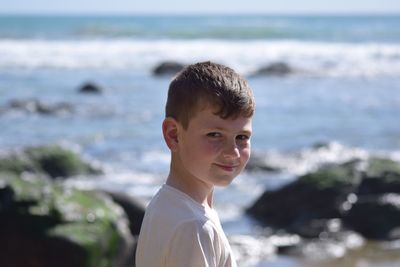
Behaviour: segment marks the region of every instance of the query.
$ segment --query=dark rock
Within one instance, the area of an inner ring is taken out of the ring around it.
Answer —
[[[139,235],[145,211],[145,207],[143,203],[133,197],[128,195],[121,192],[104,192],[111,197],[113,201],[120,205],[125,212],[127,216],[129,221],[131,234],[135,236]]]
[[[14,99],[16,100],[12,100],[9,105],[11,108],[21,110],[32,113],[36,112],[38,100],[36,99],[23,99],[25,100],[19,99]]]
[[[330,218],[335,218],[340,216],[342,203],[346,201],[347,195],[339,189],[332,189],[328,188],[320,190],[300,183],[294,183],[288,185],[277,191],[270,192],[266,192],[258,199],[254,205],[246,211],[265,225],[270,225],[276,228],[282,228],[295,233],[299,232],[303,225],[308,225],[313,219]]]
[[[326,236],[324,237],[332,236],[333,234],[343,230],[342,224],[342,220],[338,218],[329,219],[323,218],[325,219],[314,219],[310,220],[307,224],[303,223],[298,225],[294,225],[293,227],[294,231],[300,235],[301,236],[307,238],[320,238],[322,234]]]
[[[83,160],[80,155],[71,150],[59,146],[53,145],[52,146],[32,147],[18,153],[12,153],[4,157],[0,158],[0,171],[20,174],[25,171],[34,173],[47,175],[53,178],[62,177],[66,177],[83,174],[100,174],[101,170],[90,163]]]
[[[103,89],[101,88],[97,85],[93,83],[85,83],[79,88],[79,92],[82,93],[99,94],[103,92]]]
[[[105,195],[98,192],[84,191],[64,187],[60,184],[47,179],[32,177],[25,179],[15,175],[0,174],[0,180],[3,185],[2,188],[12,189],[12,194],[0,189],[0,199],[11,198],[10,209],[0,209],[0,234],[3,242],[0,242],[0,248],[2,252],[0,259],[0,266],[80,266],[84,267],[101,266],[124,266],[127,255],[133,250],[133,239],[128,228],[128,222],[122,209]]]
[[[256,71],[253,75],[256,76],[285,76],[293,73],[294,71],[287,63],[281,62],[275,62],[263,67]]]
[[[317,142],[312,145],[313,150],[314,149],[328,148],[332,145],[331,144],[330,142],[326,142],[320,141],[321,142]]]
[[[262,156],[252,155],[249,160],[246,166],[246,170],[249,171],[259,171],[274,172],[278,172],[282,170],[279,167],[275,166],[274,166],[268,162],[268,158],[266,156]]]
[[[365,177],[362,181],[358,189],[357,194],[359,196],[375,194],[394,193],[400,193],[400,175],[393,173],[386,173],[381,176],[375,177]]]
[[[358,160],[352,160],[343,164],[326,166],[315,172],[301,176],[295,181],[275,191],[267,191],[246,211],[265,225],[295,233],[308,238],[319,238],[323,235],[329,234],[329,222],[333,220],[343,221],[344,229],[338,229],[339,233],[349,228],[360,233],[366,238],[387,240],[400,239],[400,163],[389,159],[372,158],[367,161]]]
[[[27,267],[51,267],[55,266],[62,267],[68,267],[72,266],[79,267],[87,267],[86,260],[87,258],[86,251],[76,244],[66,239],[46,237],[33,233],[17,223],[19,222],[8,218],[0,218],[0,234],[2,238],[2,242],[0,242],[0,249],[2,252],[0,259],[0,266]]]
[[[71,113],[75,110],[74,109],[72,105],[68,103],[63,102],[52,104],[50,104],[44,103],[37,99],[22,99],[20,100],[12,100],[8,106],[12,109],[17,110],[29,113],[35,113],[45,115],[53,115]]]
[[[368,160],[368,166],[364,172],[364,177],[357,191],[357,195],[361,196],[366,195],[380,195],[386,193],[400,193],[400,163],[394,161],[389,159],[379,158],[372,158]]]
[[[265,225],[269,225],[277,228],[281,228],[299,234],[305,234],[299,230],[309,226],[313,220],[319,219],[340,218],[343,211],[343,206],[348,200],[348,195],[354,191],[355,186],[359,183],[359,179],[351,175],[351,170],[345,168],[340,166],[332,167],[333,166],[302,176],[296,181],[287,185],[276,191],[267,191],[246,211],[251,215],[262,222]]]
[[[387,240],[400,239],[400,234],[399,230],[400,226],[400,194],[395,194],[386,194],[378,196],[368,196],[360,197],[358,201],[354,204],[348,213],[344,218],[346,224],[356,231],[360,233],[367,238],[372,239]]]
[[[0,213],[3,212],[9,211],[12,207],[12,201],[14,197],[14,193],[10,185],[6,184],[5,182],[0,180]]]
[[[173,75],[177,73],[182,70],[185,66],[186,65],[177,62],[167,61],[168,62],[163,62],[156,66],[153,70],[153,74],[157,76],[166,75]]]
[[[124,193],[120,192],[113,192],[107,191],[103,193],[105,193],[111,197],[113,201],[119,205],[124,211],[127,216],[129,223],[129,228],[130,232],[136,239],[131,249],[125,257],[126,259],[123,266],[135,266],[136,249],[137,241],[136,243],[138,237],[144,216],[145,210],[145,206],[138,200]]]
[[[73,112],[73,108],[70,104],[66,103],[59,103],[52,105],[41,103],[39,102],[37,105],[37,112],[40,114],[48,115],[59,114],[71,113]]]

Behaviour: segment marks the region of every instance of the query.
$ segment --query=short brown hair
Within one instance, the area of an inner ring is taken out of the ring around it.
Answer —
[[[190,65],[177,74],[170,84],[166,106],[166,117],[172,117],[181,123],[185,129],[189,126],[189,121],[196,113],[200,108],[199,104],[210,104],[218,110],[214,113],[224,119],[231,118],[235,118],[239,116],[250,117],[253,115],[255,108],[255,102],[252,91],[247,82],[231,68],[207,61]]]

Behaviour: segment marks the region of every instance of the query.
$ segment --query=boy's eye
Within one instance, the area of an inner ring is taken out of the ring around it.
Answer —
[[[213,138],[217,138],[222,136],[221,133],[215,132],[210,132],[212,133],[208,133],[207,136]]]
[[[246,135],[239,135],[235,138],[242,141],[246,141],[250,139],[250,136]]]

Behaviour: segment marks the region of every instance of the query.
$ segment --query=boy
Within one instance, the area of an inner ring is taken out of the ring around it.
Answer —
[[[250,155],[250,138],[252,131],[252,117],[255,108],[255,104],[252,92],[246,81],[230,68],[210,62],[204,62],[188,66],[175,77],[169,87],[166,109],[166,117],[162,125],[162,129],[165,141],[171,152],[170,172],[166,182],[153,198],[147,208],[140,233],[136,255],[136,267],[231,267],[236,265],[231,249],[222,228],[217,214],[213,208],[213,198],[214,186],[228,186],[246,165]]]

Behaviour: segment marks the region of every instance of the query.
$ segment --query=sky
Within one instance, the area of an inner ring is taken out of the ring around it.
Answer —
[[[400,0],[332,0],[328,1],[316,0],[225,0],[202,0],[198,1],[176,0],[144,0],[140,1],[134,0],[43,0],[0,0],[0,14],[190,14],[199,13],[203,14],[214,13],[228,14],[247,13],[274,14],[346,14],[350,13],[369,14],[395,13],[400,15]]]

